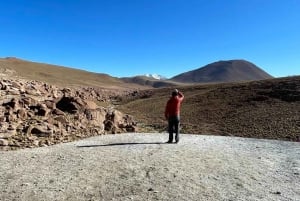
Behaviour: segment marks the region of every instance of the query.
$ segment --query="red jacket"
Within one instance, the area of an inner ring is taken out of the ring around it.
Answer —
[[[166,119],[167,119],[172,116],[179,116],[180,114],[180,110],[181,102],[183,101],[184,97],[184,96],[180,91],[177,96],[173,96],[168,100],[165,110],[165,115]]]

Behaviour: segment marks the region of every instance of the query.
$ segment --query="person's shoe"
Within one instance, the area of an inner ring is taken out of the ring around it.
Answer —
[[[165,143],[172,143],[172,141],[168,141]]]

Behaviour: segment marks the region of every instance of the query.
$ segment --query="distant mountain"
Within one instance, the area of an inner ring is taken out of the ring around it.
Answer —
[[[127,83],[132,83],[137,84],[143,86],[150,86],[156,88],[166,87],[170,87],[184,84],[182,83],[177,83],[173,81],[164,79],[157,79],[150,76],[145,76],[146,75],[142,76],[138,76],[130,77],[119,78],[122,80]]]
[[[230,60],[226,61],[221,61],[215,62],[194,70],[180,74],[170,79],[170,80],[178,82],[187,83],[200,83],[221,82],[230,82],[243,81],[260,80],[272,78],[272,76],[267,73],[260,68],[248,61],[244,60]]]
[[[155,74],[145,74],[146,77],[153,78],[159,80],[166,80],[167,78],[161,75]]]

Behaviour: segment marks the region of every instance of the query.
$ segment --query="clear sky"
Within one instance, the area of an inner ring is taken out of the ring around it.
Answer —
[[[6,0],[1,2],[0,23],[0,57],[14,56],[23,59],[78,68],[94,72],[105,73],[118,77],[132,76],[149,73],[155,73],[170,77],[205,65],[219,60],[242,59],[250,61],[276,77],[295,75],[300,75],[300,0]]]

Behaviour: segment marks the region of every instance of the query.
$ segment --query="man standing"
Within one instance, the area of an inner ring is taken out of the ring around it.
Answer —
[[[165,117],[168,121],[168,125],[169,139],[167,143],[172,143],[173,139],[173,134],[175,131],[175,140],[177,144],[179,141],[179,132],[180,112],[180,107],[182,102],[184,98],[184,95],[176,89],[172,92],[172,95],[170,99],[168,101],[165,110]]]

